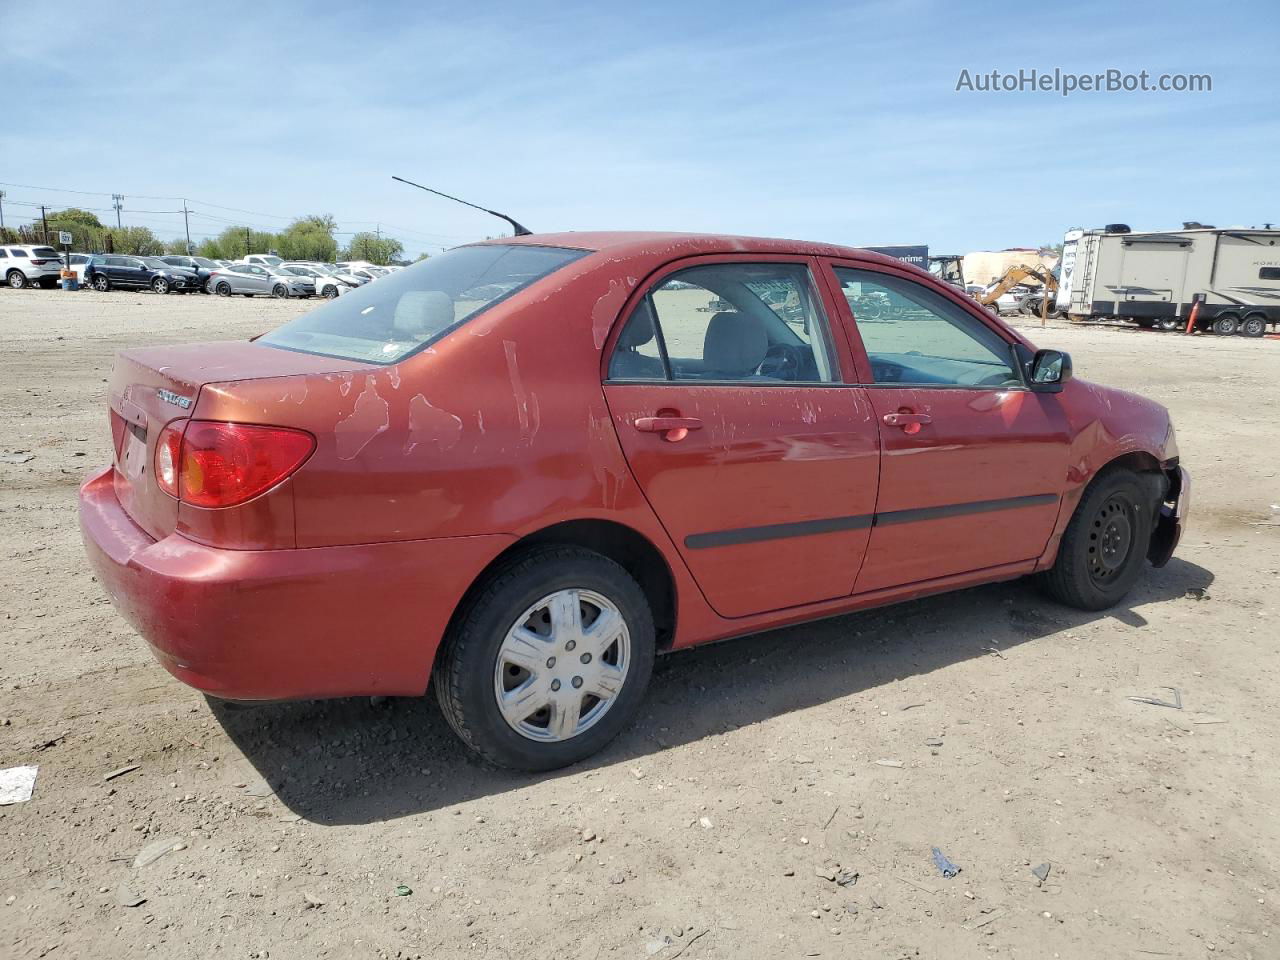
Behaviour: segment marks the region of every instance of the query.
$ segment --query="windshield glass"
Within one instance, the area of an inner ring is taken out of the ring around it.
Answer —
[[[587,251],[538,246],[489,244],[457,248],[354,290],[263,336],[256,342],[298,351],[376,363],[394,363],[424,347],[491,306],[587,253]]]
[[[195,263],[204,268],[215,268],[219,265],[211,260],[206,258],[196,257],[198,258],[193,258]]]
[[[263,255],[257,257],[255,261],[264,264],[275,266],[283,263],[282,258],[274,256],[269,256]]]

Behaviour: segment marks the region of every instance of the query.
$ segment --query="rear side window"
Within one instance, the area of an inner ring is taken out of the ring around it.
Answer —
[[[545,246],[487,244],[453,249],[356,289],[272,331],[256,342],[303,352],[377,363],[394,363],[418,351],[485,310],[580,257],[588,251]]]
[[[632,311],[610,358],[609,377],[613,380],[658,380],[748,383],[821,383],[839,380],[826,322],[807,265],[792,263],[726,263],[694,267],[674,273],[653,287]]]

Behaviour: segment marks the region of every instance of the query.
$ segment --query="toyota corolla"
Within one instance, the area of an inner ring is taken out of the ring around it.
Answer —
[[[1177,545],[1191,492],[1166,409],[1145,398],[1075,379],[1068,355],[1036,346],[956,290],[901,262],[863,251],[818,243],[685,234],[571,233],[519,237],[463,246],[348,293],[254,340],[123,350],[108,383],[114,462],[88,478],[79,495],[88,558],[117,605],[173,676],[214,696],[240,700],[424,694],[432,684],[448,721],[469,746],[496,763],[529,770],[563,766],[601,749],[638,710],[657,653],[991,581],[1036,575],[1054,599],[1088,610],[1120,602],[1147,565],[1163,566]],[[859,318],[864,303],[889,307]]]

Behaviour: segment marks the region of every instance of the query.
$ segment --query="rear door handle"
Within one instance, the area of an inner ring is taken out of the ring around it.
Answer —
[[[634,422],[635,428],[642,432],[660,433],[664,434],[664,439],[670,442],[677,442],[684,439],[690,430],[697,430],[703,428],[703,421],[697,418],[672,416],[638,417]]]
[[[883,422],[888,425],[905,427],[911,425],[917,425],[930,424],[933,418],[927,414],[905,413],[890,413],[883,416]]]

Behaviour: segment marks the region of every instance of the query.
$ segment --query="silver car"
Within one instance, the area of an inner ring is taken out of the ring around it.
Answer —
[[[314,278],[284,272],[258,264],[236,262],[221,268],[212,274],[209,280],[209,288],[218,296],[229,296],[233,294],[240,294],[245,296],[268,295],[279,298],[294,297],[312,297],[316,291]]]

